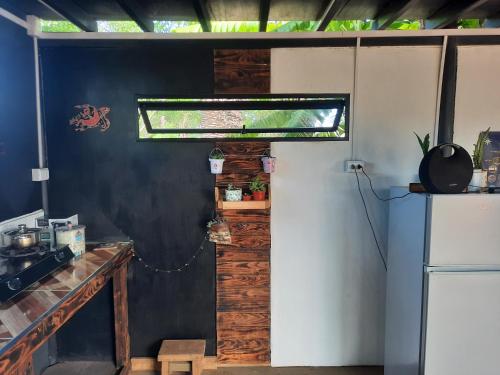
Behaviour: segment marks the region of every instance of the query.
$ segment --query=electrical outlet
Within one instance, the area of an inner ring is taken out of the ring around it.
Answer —
[[[365,162],[360,160],[347,160],[345,163],[345,172],[350,173],[354,173],[356,168],[359,171],[357,172],[361,172],[361,168],[363,168],[363,170],[365,166]],[[360,165],[361,167],[360,169],[359,167]]]

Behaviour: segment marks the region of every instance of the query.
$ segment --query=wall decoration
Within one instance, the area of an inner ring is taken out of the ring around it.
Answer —
[[[106,115],[112,110],[108,107],[102,107],[98,108],[94,106],[87,104],[82,105],[77,105],[73,108],[79,109],[80,111],[76,116],[70,119],[69,124],[73,126],[75,131],[84,131],[91,128],[100,128],[101,132],[104,132],[110,128],[110,122]]]
[[[496,131],[491,131],[485,144],[484,154],[483,159],[483,168],[488,171],[488,186],[493,187],[500,187],[500,132]]]

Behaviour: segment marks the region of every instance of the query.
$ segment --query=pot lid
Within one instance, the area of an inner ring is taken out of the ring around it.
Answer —
[[[27,228],[26,225],[22,224],[18,226],[18,229],[5,231],[4,234],[4,235],[13,236],[21,235],[25,234],[34,233],[40,232],[42,230],[39,228]]]

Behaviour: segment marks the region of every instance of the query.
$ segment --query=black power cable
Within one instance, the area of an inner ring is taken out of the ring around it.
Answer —
[[[378,195],[374,189],[372,183],[372,181],[369,175],[367,174],[362,166],[360,166],[359,169],[361,169],[362,173],[365,175],[369,182],[370,188],[375,197],[379,200],[385,202],[393,200],[400,199],[404,198],[415,193],[410,192],[403,195],[390,198],[383,198]]]
[[[384,266],[384,267],[387,272],[387,264],[382,252],[381,248],[376,235],[372,222],[370,218],[365,200],[365,199],[362,193],[360,182],[358,174],[357,168],[353,168],[356,176],[358,190],[363,204],[367,219],[371,229],[377,248],[379,254]]]

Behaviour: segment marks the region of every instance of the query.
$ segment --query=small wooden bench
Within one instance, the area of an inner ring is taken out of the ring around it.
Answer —
[[[158,360],[161,364],[161,375],[169,375],[171,372],[171,364],[178,362],[191,362],[191,375],[201,375],[206,344],[205,340],[163,340],[158,356]]]

